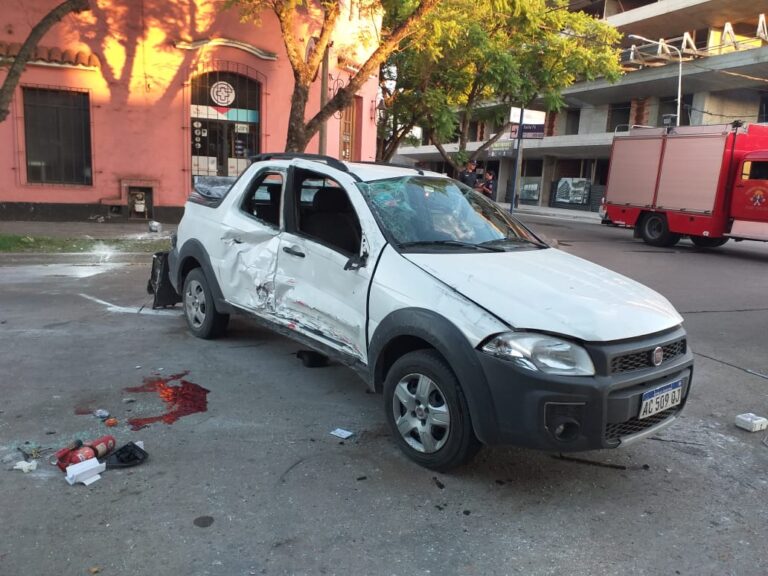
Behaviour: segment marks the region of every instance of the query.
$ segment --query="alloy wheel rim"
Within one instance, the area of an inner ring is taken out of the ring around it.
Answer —
[[[200,328],[205,321],[206,313],[206,304],[205,293],[201,284],[197,280],[192,280],[189,284],[185,296],[185,312],[188,319],[194,328]]]
[[[412,448],[421,453],[429,454],[439,451],[446,443],[450,433],[451,415],[441,389],[436,382],[422,374],[412,373],[405,376],[397,383],[393,396],[392,408],[395,425],[403,440]]]

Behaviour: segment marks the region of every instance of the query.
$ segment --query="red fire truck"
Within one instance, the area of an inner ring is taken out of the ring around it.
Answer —
[[[642,128],[616,135],[613,143],[607,189],[602,208],[604,224],[634,228],[635,236],[654,246],[671,246],[687,235],[696,246],[712,248],[723,245],[730,239],[768,241],[768,125],[753,124],[745,127],[735,123],[730,125],[678,127],[668,131],[664,128]]]

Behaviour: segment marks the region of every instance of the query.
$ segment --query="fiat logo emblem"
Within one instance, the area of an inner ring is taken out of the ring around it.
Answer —
[[[664,356],[663,350],[661,347],[657,347],[653,350],[651,359],[654,366],[659,366],[663,362]]]

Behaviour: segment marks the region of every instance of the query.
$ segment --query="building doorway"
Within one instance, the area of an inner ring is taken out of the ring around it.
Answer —
[[[356,96],[353,104],[342,110],[341,114],[339,148],[339,159],[345,161],[359,161],[361,153],[360,146],[359,124],[361,123],[362,99]]]
[[[226,70],[220,70],[199,75],[191,81],[191,131],[192,175],[237,176],[247,168],[250,157],[260,152],[260,120],[261,84],[245,75]]]

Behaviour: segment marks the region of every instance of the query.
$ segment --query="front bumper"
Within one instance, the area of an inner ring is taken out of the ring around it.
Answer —
[[[552,376],[519,368],[507,361],[477,351],[494,408],[496,429],[484,434],[493,444],[509,444],[545,450],[565,452],[618,447],[656,432],[672,423],[685,405],[689,396],[693,367],[693,356],[688,346],[673,358],[657,367],[631,366],[627,371],[617,372],[615,359],[640,356],[658,346],[685,341],[685,332],[680,328],[664,334],[625,342],[587,346],[599,374],[591,377],[570,377]],[[638,418],[644,392],[675,381],[682,381],[682,400],[680,404],[642,420]]]

